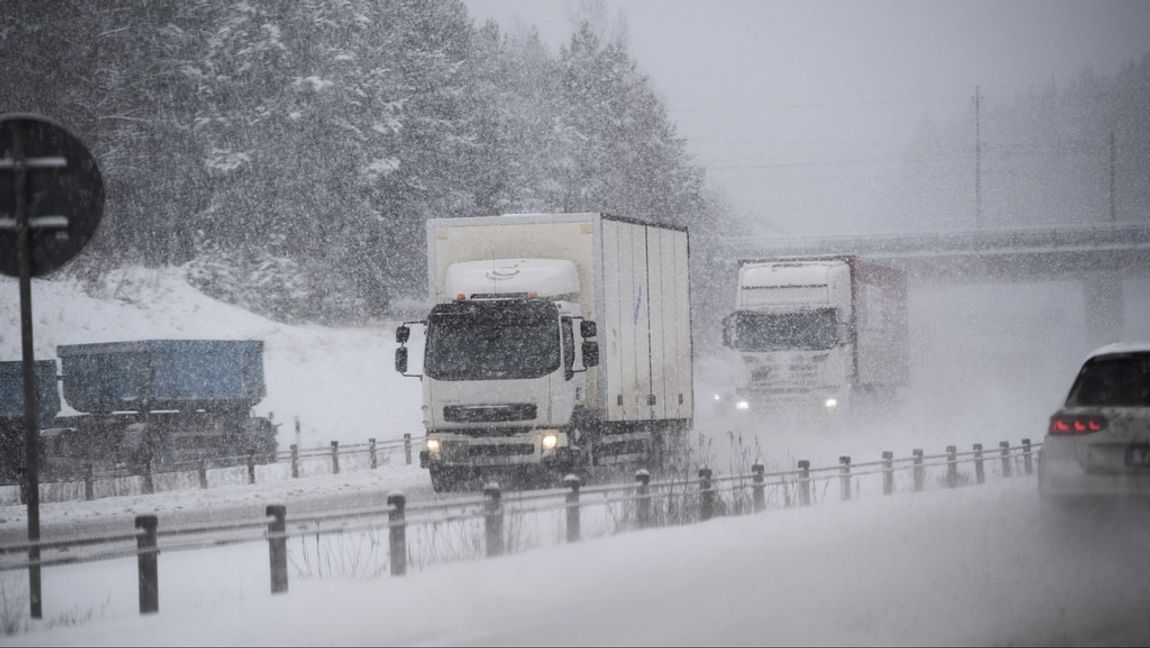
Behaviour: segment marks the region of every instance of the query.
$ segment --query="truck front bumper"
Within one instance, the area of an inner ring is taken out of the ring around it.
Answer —
[[[845,411],[849,405],[849,394],[844,390],[834,391],[797,388],[759,387],[761,388],[742,389],[737,392],[735,400],[735,408],[740,411],[749,412],[779,411],[821,413],[834,416],[837,412]]]
[[[585,461],[584,454],[579,447],[571,446],[567,434],[556,431],[544,430],[528,434],[505,437],[471,437],[460,435],[434,435],[429,440],[429,446],[419,453],[421,468],[435,466],[463,469],[505,468],[512,469],[539,467],[555,470],[564,470],[578,467]],[[549,436],[553,436],[554,447],[549,447],[544,439]]]

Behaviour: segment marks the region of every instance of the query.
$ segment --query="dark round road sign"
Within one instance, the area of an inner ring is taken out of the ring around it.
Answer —
[[[104,187],[97,163],[81,142],[62,127],[40,116],[17,114],[0,115],[0,273],[19,277],[17,246],[17,191],[24,191],[24,203],[29,225],[30,268],[32,276],[40,276],[51,272],[71,260],[92,239],[102,215],[104,204]],[[25,169],[23,187],[16,186],[21,165]]]

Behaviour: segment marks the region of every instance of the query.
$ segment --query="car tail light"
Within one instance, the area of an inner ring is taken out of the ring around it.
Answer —
[[[1050,418],[1049,435],[1076,435],[1087,434],[1104,430],[1108,424],[1103,416],[1081,416],[1055,415]]]

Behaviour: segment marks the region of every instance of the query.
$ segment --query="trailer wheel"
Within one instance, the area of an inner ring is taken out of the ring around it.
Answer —
[[[276,428],[268,419],[259,417],[252,417],[245,420],[242,427],[242,437],[236,444],[246,452],[255,455],[257,463],[266,464],[275,462],[277,449]]]

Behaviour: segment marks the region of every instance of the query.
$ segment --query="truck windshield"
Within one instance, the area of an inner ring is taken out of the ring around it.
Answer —
[[[500,300],[488,302],[458,302],[436,305],[429,316],[424,366],[425,375],[438,380],[477,380],[538,378],[557,370],[560,362],[560,333],[558,309],[549,302],[522,300]]]
[[[1066,406],[1150,406],[1150,353],[1133,353],[1126,355],[1104,357],[1087,362],[1080,372],[1067,400]]]
[[[838,342],[836,310],[828,308],[805,312],[776,314],[742,311],[738,313],[736,320],[736,346],[739,351],[763,351],[793,349],[829,349]]]

